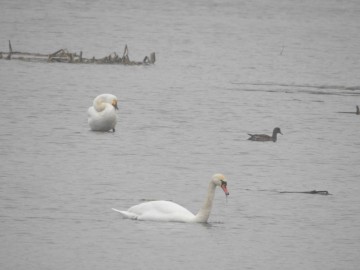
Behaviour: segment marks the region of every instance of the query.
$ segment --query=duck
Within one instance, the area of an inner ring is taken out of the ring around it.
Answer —
[[[93,106],[88,108],[88,123],[92,131],[101,131],[106,132],[112,130],[114,133],[117,120],[116,111],[119,107],[117,105],[118,101],[117,97],[111,94],[101,94],[96,97],[93,101]]]
[[[195,215],[190,211],[179,204],[169,201],[161,200],[144,202],[131,207],[127,210],[124,211],[113,208],[111,209],[115,211],[121,213],[124,218],[136,220],[147,221],[175,222],[194,223],[207,223],[210,215],[215,194],[216,187],[221,187],[227,197],[229,194],[227,187],[227,180],[223,174],[214,174],[209,182],[208,189],[205,201],[198,213]]]
[[[277,128],[274,128],[272,136],[267,135],[263,134],[247,134],[251,137],[247,139],[249,140],[256,141],[271,141],[276,142],[277,140],[277,135],[279,132],[282,136],[283,135],[279,127],[275,127]]]

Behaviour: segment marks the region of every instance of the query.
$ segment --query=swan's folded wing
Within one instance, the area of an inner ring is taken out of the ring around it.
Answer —
[[[161,221],[171,221],[186,222],[190,222],[195,219],[195,215],[183,207],[175,203],[168,201],[151,201],[149,202],[145,202],[131,207],[126,211],[121,211],[113,208],[113,210],[121,213],[124,217],[132,219],[142,220]]]

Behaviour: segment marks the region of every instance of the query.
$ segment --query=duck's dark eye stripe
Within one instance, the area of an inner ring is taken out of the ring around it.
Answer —
[[[219,181],[221,181],[221,185],[227,186],[227,182],[226,182],[222,180]]]

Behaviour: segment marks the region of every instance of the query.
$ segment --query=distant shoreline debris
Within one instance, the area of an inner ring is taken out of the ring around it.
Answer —
[[[79,54],[70,52],[66,49],[61,49],[51,54],[32,53],[26,52],[21,52],[13,51],[10,39],[9,42],[9,52],[0,52],[0,59],[10,60],[14,59],[18,60],[32,62],[30,61],[41,62],[47,62],[54,63],[52,62],[69,63],[92,64],[111,64],[134,65],[147,65],[154,64],[156,60],[155,52],[151,52],[150,56],[146,56],[142,61],[131,61],[129,57],[129,53],[128,46],[125,44],[124,51],[121,58],[115,51],[109,55],[99,59],[94,58],[96,57],[88,58],[84,58],[81,50]]]

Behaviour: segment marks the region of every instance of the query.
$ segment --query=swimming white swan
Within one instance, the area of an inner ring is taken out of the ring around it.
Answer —
[[[93,106],[88,108],[88,123],[92,131],[107,131],[111,130],[115,133],[115,126],[117,121],[117,117],[115,111],[118,109],[117,104],[117,100],[116,96],[109,94],[101,94],[95,98],[93,102]]]
[[[171,222],[193,222],[206,223],[209,217],[212,207],[213,199],[215,195],[215,190],[217,186],[221,186],[227,197],[229,194],[227,187],[227,181],[223,174],[214,174],[209,184],[208,191],[205,202],[199,212],[195,215],[185,208],[175,203],[168,201],[152,201],[143,203],[133,206],[126,211],[123,211],[112,208],[115,211],[119,212],[126,218],[134,219],[139,220],[160,221]]]

